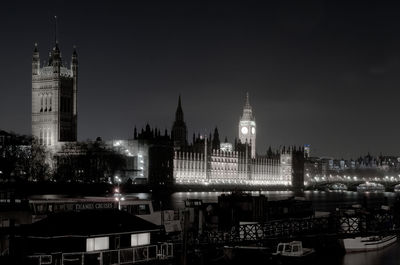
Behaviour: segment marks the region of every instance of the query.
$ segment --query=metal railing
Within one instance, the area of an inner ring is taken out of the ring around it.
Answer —
[[[144,246],[120,249],[112,250],[106,250],[86,252],[62,253],[51,255],[37,255],[29,256],[29,264],[43,265],[46,264],[75,265],[95,264],[104,265],[116,265],[133,264],[141,262],[146,262],[156,260],[161,260],[173,258],[173,243],[163,243],[158,245],[148,245]]]
[[[395,218],[394,213],[378,213],[369,215],[363,214],[358,214],[349,216],[343,215],[317,218],[289,219],[272,221],[264,223],[250,224],[234,226],[230,231],[207,231],[201,238],[200,243],[213,244],[225,244],[243,242],[250,242],[280,238],[284,238],[308,236],[324,236],[328,235],[343,238],[358,236],[365,236],[377,234],[391,234],[400,233],[400,220]]]

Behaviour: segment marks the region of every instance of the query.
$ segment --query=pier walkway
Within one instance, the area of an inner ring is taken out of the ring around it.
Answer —
[[[356,212],[341,213],[333,214],[327,217],[316,217],[296,219],[279,220],[262,223],[239,225],[233,228],[229,231],[207,232],[200,238],[199,243],[224,245],[237,244],[242,244],[266,241],[269,240],[312,237],[348,238],[352,237],[361,236],[396,234],[400,233],[400,221],[399,214],[394,211],[382,211],[384,210],[375,213],[363,212],[362,211]]]

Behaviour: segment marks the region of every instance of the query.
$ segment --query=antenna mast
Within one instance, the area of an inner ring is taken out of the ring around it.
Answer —
[[[54,16],[55,22],[55,44],[58,44],[57,35],[57,16],[56,15]]]

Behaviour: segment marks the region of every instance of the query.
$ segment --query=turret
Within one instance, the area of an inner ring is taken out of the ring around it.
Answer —
[[[34,52],[33,50],[32,67],[32,75],[39,75],[40,69],[40,58],[38,49],[37,44],[38,43],[35,43]]]
[[[182,108],[181,103],[181,97],[179,96],[177,109],[176,112],[175,116],[175,120],[173,124],[171,135],[174,145],[175,148],[179,149],[186,146],[187,144],[187,129],[186,125],[184,121],[184,117]]]
[[[78,56],[76,51],[76,47],[74,45],[73,50],[71,62],[71,69],[73,81],[73,97],[72,101],[73,105],[72,107],[73,121],[73,131],[75,141],[77,138],[77,94],[78,74]]]
[[[76,45],[75,47],[74,45],[73,50],[71,64],[71,68],[73,77],[76,78],[77,78],[78,68],[78,57],[76,49]]]
[[[217,150],[221,149],[220,148],[220,144],[219,133],[217,127],[216,127],[214,131],[214,133],[212,143],[212,149]]]
[[[76,50],[72,55],[71,68],[67,69],[63,64],[57,36],[57,21],[55,16],[55,30],[53,46],[49,54],[48,62],[44,63],[44,67],[40,65],[40,59],[37,45],[35,44],[32,61],[32,135],[40,140],[38,141],[47,146],[51,146],[63,142],[73,142],[77,140],[77,67],[78,63]]]
[[[49,66],[53,66],[53,73],[60,73],[60,68],[62,63],[61,58],[61,54],[60,50],[58,46],[58,42],[56,42],[54,48],[53,46],[53,50],[50,53],[49,63],[48,64]]]
[[[179,94],[178,104],[178,108],[177,106],[175,121],[179,122],[183,122],[184,121],[183,112],[181,105],[181,98]]]

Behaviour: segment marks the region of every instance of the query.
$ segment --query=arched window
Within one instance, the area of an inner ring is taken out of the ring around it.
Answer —
[[[47,107],[48,103],[47,98],[47,93],[45,96],[45,107],[44,111],[47,112]]]

